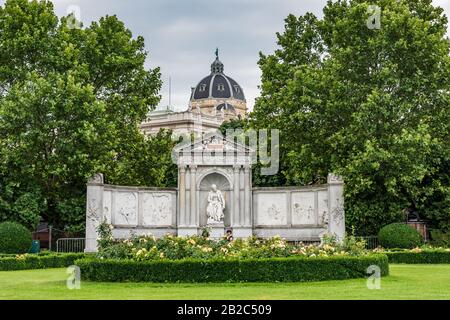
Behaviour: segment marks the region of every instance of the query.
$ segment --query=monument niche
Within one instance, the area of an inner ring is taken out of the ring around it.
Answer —
[[[252,150],[242,145],[228,141],[218,134],[213,134],[200,141],[182,146],[175,150],[179,171],[178,189],[179,193],[179,210],[178,214],[179,220],[178,235],[195,235],[200,233],[202,228],[209,228],[211,238],[219,238],[225,236],[225,228],[232,228],[235,237],[248,237],[252,235],[252,220],[251,205],[252,201],[251,184],[251,164]]]

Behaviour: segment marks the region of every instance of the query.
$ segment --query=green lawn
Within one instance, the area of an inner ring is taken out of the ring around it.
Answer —
[[[267,283],[245,284],[162,284],[140,283],[104,283],[82,282],[80,290],[68,290],[65,283],[66,275],[66,269],[56,269],[0,272],[0,299],[239,299],[386,299],[450,299],[450,265],[390,265],[391,275],[381,279],[381,290],[367,290],[365,279],[304,283]]]

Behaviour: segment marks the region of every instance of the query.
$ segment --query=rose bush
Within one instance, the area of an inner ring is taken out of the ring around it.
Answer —
[[[113,240],[109,231],[111,229],[103,225],[99,227],[103,231],[99,240],[99,258],[104,259],[129,259],[137,261],[160,260],[179,260],[188,258],[199,259],[241,259],[287,257],[293,256],[322,257],[341,255],[359,255],[367,253],[364,241],[351,236],[340,244],[333,237],[325,236],[321,244],[292,244],[279,237],[267,239],[260,239],[253,237],[246,239],[237,239],[230,242],[225,239],[215,240],[201,236],[179,237],[168,234],[161,238],[157,239],[152,235],[135,236],[122,240]]]

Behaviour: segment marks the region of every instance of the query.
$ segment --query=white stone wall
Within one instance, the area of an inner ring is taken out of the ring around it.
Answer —
[[[86,252],[97,252],[97,227],[102,221],[106,221],[114,226],[113,233],[114,237],[119,238],[127,238],[133,233],[137,235],[150,233],[156,236],[162,236],[168,233],[176,234],[176,224],[177,193],[176,189],[167,189],[147,188],[127,187],[107,185],[103,184],[103,179],[99,179],[90,181],[87,186],[86,242]]]
[[[158,238],[168,233],[181,236],[199,234],[206,223],[206,200],[209,184],[214,183],[221,188],[226,199],[225,226],[231,226],[235,238],[255,235],[262,238],[278,236],[294,241],[319,241],[324,234],[334,235],[341,241],[345,235],[345,216],[343,204],[343,181],[337,176],[329,174],[327,184],[319,186],[286,188],[251,188],[251,170],[249,165],[220,166],[181,164],[179,172],[179,189],[142,188],[105,185],[101,174],[96,175],[87,185],[86,226],[86,252],[97,252],[97,227],[102,221],[106,221],[114,226],[113,235],[117,238],[128,238],[132,233],[138,235],[151,233]]]
[[[331,174],[328,180],[328,184],[322,186],[308,187],[282,188],[253,188],[253,227],[255,235],[264,238],[278,235],[289,240],[295,241],[302,240],[318,241],[326,233],[334,235],[341,241],[345,235],[345,221],[343,203],[343,181],[338,177]]]

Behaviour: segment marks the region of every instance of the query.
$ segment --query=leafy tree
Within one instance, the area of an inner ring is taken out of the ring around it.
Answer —
[[[252,166],[252,185],[258,187],[262,187],[277,186],[286,184],[286,179],[280,170],[276,175],[266,175],[261,173],[261,168],[266,167],[259,162]],[[219,129],[220,133],[225,137],[229,131],[238,133],[237,132],[242,129],[242,137],[239,138],[239,142],[243,142],[245,138],[245,143],[249,146],[249,138],[248,133],[251,129],[251,125],[247,118],[241,118],[237,119],[233,119],[223,122]],[[258,153],[258,149],[254,151]],[[270,155],[270,148],[268,152]],[[283,163],[281,160],[281,164]],[[270,142],[270,136],[269,139]]]
[[[239,118],[235,119],[231,119],[223,122],[219,128],[220,133],[224,136],[226,136],[227,130],[240,130],[238,129],[246,130],[248,127],[248,122],[246,118]]]
[[[159,69],[148,70],[144,66],[147,55],[142,37],[133,38],[131,32],[114,16],[107,16],[85,28],[72,28],[71,17],[60,19],[55,15],[51,1],[7,0],[0,13],[0,220],[16,220],[30,227],[36,226],[40,215],[57,227],[75,231],[82,231],[84,227],[85,203],[85,185],[87,178],[98,172],[105,173],[107,180],[124,184],[154,185],[163,186],[170,177],[167,159],[171,142],[167,133],[162,133],[155,138],[145,139],[139,129],[139,125],[149,111],[156,106],[160,98],[158,94],[161,85]]]
[[[145,137],[141,134],[141,140],[135,144],[129,154],[124,154],[123,158],[114,170],[115,175],[108,179],[108,182],[113,184],[138,185],[144,186],[149,185],[156,187],[177,187],[178,166],[172,162],[172,149],[176,146],[176,142],[172,137],[172,131],[161,129],[161,131],[153,136]]]
[[[342,0],[327,2],[322,20],[309,13],[298,18],[292,15],[286,19],[285,32],[277,35],[279,48],[273,55],[261,55],[259,63],[262,70],[261,96],[257,100],[251,123],[255,128],[277,128],[282,131],[281,154],[284,173],[288,184],[324,183],[328,172],[335,172],[345,176],[345,187],[347,226],[355,226],[359,234],[376,234],[383,225],[403,219],[403,210],[409,208],[419,210],[423,217],[431,220],[431,225],[446,230],[450,229],[450,201],[449,172],[450,150],[449,142],[450,122],[450,74],[449,41],[446,37],[447,20],[441,8],[433,6],[430,0],[382,0],[376,1]],[[381,29],[371,29],[366,26],[369,18],[368,6],[375,4],[381,8]]]

